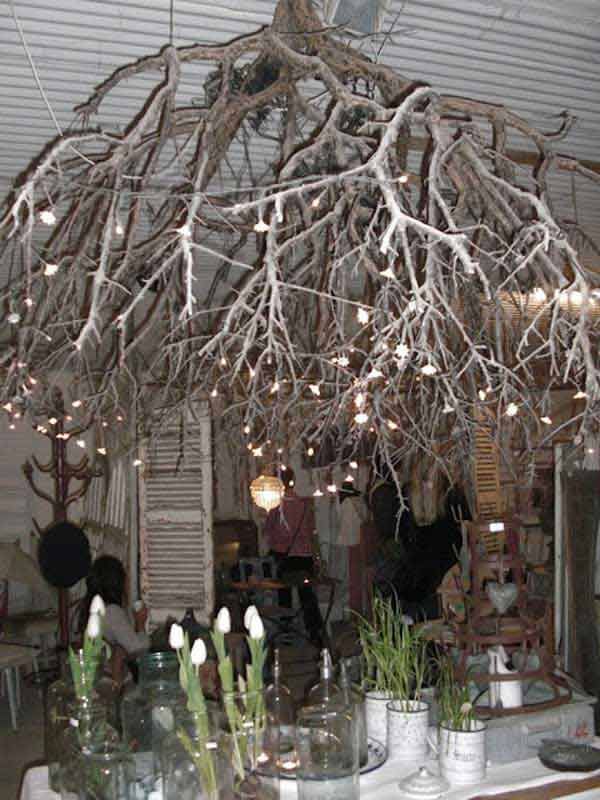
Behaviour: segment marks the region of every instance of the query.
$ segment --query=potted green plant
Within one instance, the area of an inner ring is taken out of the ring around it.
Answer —
[[[450,653],[443,652],[439,660],[439,673],[437,685],[437,696],[439,715],[439,730],[438,751],[441,775],[453,785],[467,785],[477,783],[484,778],[486,767],[486,724],[475,717],[473,702],[471,698],[468,678],[463,684],[457,681],[453,658]]]
[[[367,719],[367,729],[370,736],[388,745],[391,756],[413,758],[425,755],[427,747],[426,738],[428,719],[428,705],[422,701],[421,694],[427,670],[426,642],[420,630],[414,626],[409,626],[395,608],[392,601],[376,596],[373,603],[372,619],[359,618],[358,628],[363,658],[363,682]]]

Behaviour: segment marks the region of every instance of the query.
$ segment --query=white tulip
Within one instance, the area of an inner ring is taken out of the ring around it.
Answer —
[[[169,637],[169,643],[172,649],[177,650],[182,648],[184,644],[184,632],[182,627],[176,623],[173,623],[170,630]]]
[[[101,616],[105,616],[106,612],[106,608],[103,600],[97,593],[93,598],[90,607],[90,614],[98,614]]]
[[[191,661],[194,666],[199,666],[204,664],[207,658],[207,651],[206,646],[204,642],[201,638],[195,639],[195,641],[191,650]]]
[[[250,621],[249,630],[250,639],[251,638],[255,640],[261,639],[265,636],[265,631],[263,623],[260,616],[257,611],[252,617]]]
[[[101,618],[99,614],[95,613],[91,613],[89,616],[86,629],[86,633],[89,638],[97,638],[101,633]]]
[[[219,611],[216,620],[216,628],[220,633],[225,634],[229,633],[231,630],[231,619],[229,611],[226,607],[222,607]]]
[[[247,607],[245,612],[243,622],[244,622],[244,626],[248,631],[250,628],[250,624],[253,616],[258,613],[257,609],[255,605],[251,605]]]

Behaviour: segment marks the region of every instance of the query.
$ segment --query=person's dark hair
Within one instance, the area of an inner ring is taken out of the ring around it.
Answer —
[[[120,560],[113,556],[105,555],[97,558],[93,563],[86,579],[87,587],[87,593],[82,605],[81,624],[82,630],[86,624],[92,599],[95,595],[99,595],[106,605],[110,604],[121,605],[125,588],[125,581],[126,575],[125,570]]]

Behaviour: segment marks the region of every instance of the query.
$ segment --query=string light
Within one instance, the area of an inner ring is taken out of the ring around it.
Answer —
[[[259,233],[263,233],[268,231],[269,229],[269,225],[261,218],[254,226],[254,231]]]
[[[218,395],[217,389],[215,388],[214,387],[210,394],[211,397],[216,398]]]
[[[8,427],[9,427],[10,430],[15,430],[16,426],[15,427],[14,423],[10,423]]]
[[[7,321],[8,323],[13,325],[18,324],[21,320],[21,315],[16,312],[11,312],[7,317]]]
[[[24,303],[26,307],[30,308],[33,306],[34,302],[32,298],[31,297],[27,297],[24,299]]]
[[[392,420],[388,420],[387,423],[388,428],[393,431],[398,429],[399,425]]]
[[[545,416],[541,417],[541,422],[547,425],[551,425],[552,423],[552,419],[548,416]]]
[[[281,455],[283,452],[283,448],[279,447],[276,452],[277,452],[277,454]]]
[[[348,473],[344,479],[343,482],[346,483],[353,483],[355,479],[354,476],[349,473]]]
[[[55,225],[57,220],[54,212],[50,209],[46,209],[41,211],[39,215],[40,221],[44,224],[50,226]]]
[[[33,386],[37,385],[38,381],[33,376],[29,376],[28,379],[28,380],[32,386]]]
[[[588,397],[587,393],[581,390],[579,390],[573,395],[573,399],[584,399]]]
[[[437,367],[430,363],[429,363],[425,365],[421,368],[422,375],[423,374],[427,376],[432,376],[438,372]]]
[[[314,454],[315,452],[313,447],[311,446],[310,445],[307,449],[307,455],[310,457],[314,456]]]
[[[368,421],[369,417],[365,412],[359,412],[359,413],[355,415],[354,420],[357,424],[362,425],[366,423]]]
[[[102,447],[98,447],[100,448],[97,448],[97,452],[102,455],[106,455],[107,453],[107,452],[106,448]]]
[[[357,470],[358,468],[358,464],[356,461],[352,461],[349,463],[349,467],[354,470]]]
[[[220,361],[220,365],[223,366],[227,366],[227,360],[225,357],[221,357]]]
[[[138,467],[142,465],[142,460],[138,458],[136,458],[135,460],[134,458],[133,465],[134,467]]]
[[[350,362],[347,356],[340,356],[338,360],[338,364],[343,367],[347,367],[348,366]]]
[[[119,222],[117,222],[115,227],[115,231],[116,235],[121,236],[124,234],[124,230],[123,225]]]
[[[75,408],[77,408],[81,406],[82,405],[82,401],[80,400],[74,400],[72,403],[72,407]]]
[[[280,387],[280,385],[278,381],[275,381],[272,386],[270,390],[270,394],[273,394],[278,392]]]
[[[403,174],[398,178],[398,182],[402,184],[404,184],[408,182],[409,181],[409,177],[407,174]]]
[[[245,425],[243,429],[244,434],[248,435],[250,433],[250,429],[251,430],[249,425]]]
[[[373,368],[366,376],[368,380],[371,380],[383,377],[383,372],[382,372],[377,368]]]
[[[316,497],[323,497],[323,494],[318,487],[317,487],[313,493],[313,496]]]
[[[479,399],[482,401],[485,401],[487,396],[485,391],[481,389],[478,392]]]
[[[4,410],[5,410],[10,413],[11,412],[13,408],[12,403],[8,402],[2,406]]]
[[[388,267],[384,271],[380,272],[380,276],[383,277],[390,279],[395,278],[395,274],[392,269]]]
[[[454,412],[454,408],[447,402],[446,402],[442,410],[443,415],[444,414],[449,414]]]
[[[58,264],[52,263],[46,263],[43,274],[48,277],[54,276],[57,273],[59,268]]]
[[[179,228],[176,229],[179,234],[180,234],[182,238],[186,239],[190,239],[192,235],[191,227],[187,224],[185,224]]]
[[[102,426],[103,428],[107,428],[108,426],[108,422],[106,421],[102,421]]]
[[[321,392],[320,391],[320,386],[317,384],[309,384],[309,389],[315,397],[316,396],[320,396]]]
[[[262,447],[258,447],[253,449],[253,456],[257,457],[261,457],[263,454],[263,452]]]
[[[57,424],[58,420],[57,418],[53,417],[52,417],[48,419],[49,424],[53,425],[53,426]]]
[[[329,493],[333,494],[337,493],[337,486],[334,484],[328,484],[326,488]]]
[[[517,404],[513,402],[509,403],[506,409],[506,416],[512,417],[515,416],[518,412],[519,408]]]
[[[587,448],[587,453],[589,454],[593,454],[595,453],[595,449],[590,447],[591,448]]]
[[[86,446],[85,440],[81,439],[77,439],[79,440],[76,440],[76,445],[81,448],[84,449]]]
[[[123,422],[123,416],[119,414],[116,418],[118,422]]]
[[[366,401],[366,397],[363,393],[359,392],[356,396],[354,400],[354,405],[359,409],[363,407]]]
[[[247,446],[247,449],[250,451],[252,451],[254,448],[253,444],[251,443],[250,442]]]
[[[357,312],[357,319],[359,323],[364,324],[368,323],[370,318],[369,312],[364,307],[360,307]]]

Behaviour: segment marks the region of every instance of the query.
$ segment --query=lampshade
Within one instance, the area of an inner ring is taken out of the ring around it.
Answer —
[[[275,508],[280,505],[285,489],[284,485],[280,479],[273,476],[261,475],[253,480],[250,486],[250,491],[252,498],[256,505],[268,511]]]

